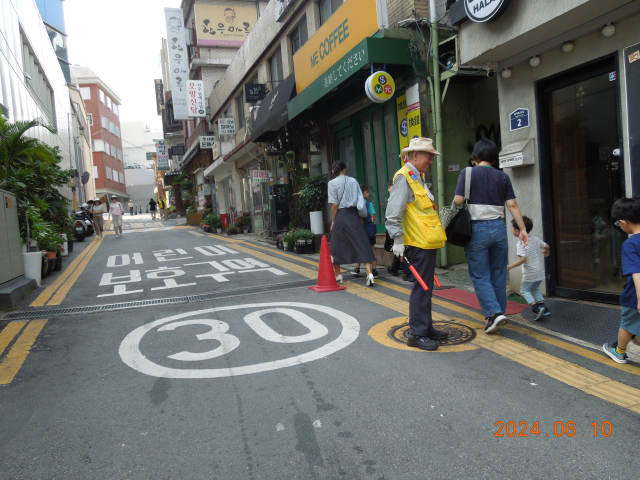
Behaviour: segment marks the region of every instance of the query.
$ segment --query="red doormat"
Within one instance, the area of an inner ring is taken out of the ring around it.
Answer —
[[[456,302],[480,311],[482,310],[475,294],[470,292],[464,291],[457,289],[446,289],[442,290],[434,290],[433,294],[441,298]],[[507,301],[507,310],[506,314],[509,315],[519,313],[529,307],[526,305],[511,301]]]

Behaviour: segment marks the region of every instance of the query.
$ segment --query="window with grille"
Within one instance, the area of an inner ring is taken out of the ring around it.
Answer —
[[[291,35],[292,55],[293,55],[305,44],[308,39],[307,20],[305,15],[300,22]]]

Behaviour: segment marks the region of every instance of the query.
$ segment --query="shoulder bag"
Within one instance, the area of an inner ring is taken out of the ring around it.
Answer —
[[[472,237],[471,218],[468,208],[468,204],[470,196],[471,179],[472,171],[472,167],[467,167],[465,174],[465,195],[463,208],[458,211],[450,220],[446,226],[445,231],[447,238],[447,243],[457,246],[466,247]],[[453,202],[451,208],[455,207],[454,206]]]

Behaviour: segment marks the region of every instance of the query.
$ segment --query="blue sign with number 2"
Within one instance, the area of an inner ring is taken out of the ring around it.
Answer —
[[[530,126],[529,115],[529,109],[521,108],[516,110],[510,114],[510,130],[512,131],[517,130],[522,128],[526,128]]]

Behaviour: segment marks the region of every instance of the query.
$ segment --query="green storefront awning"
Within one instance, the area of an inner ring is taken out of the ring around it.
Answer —
[[[287,106],[289,120],[293,119],[326,95],[337,88],[364,68],[368,68],[371,63],[378,64],[411,65],[412,61],[408,41],[403,39],[367,37],[346,55],[326,71],[310,85],[289,102]],[[364,95],[364,82],[361,90]]]

